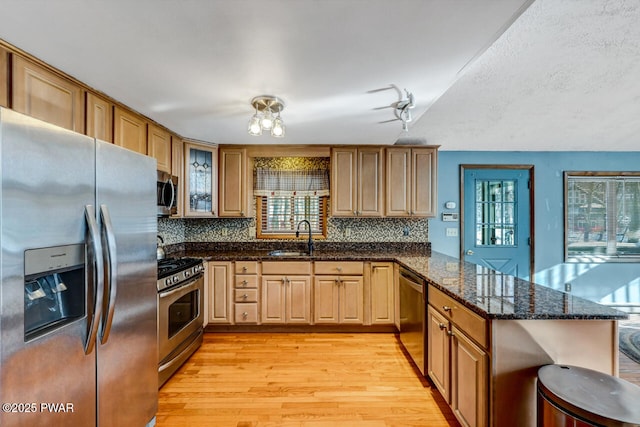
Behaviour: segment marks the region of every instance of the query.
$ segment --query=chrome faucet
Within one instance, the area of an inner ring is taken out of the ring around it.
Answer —
[[[305,219],[306,220],[302,220],[297,224],[296,237],[297,238],[298,238],[300,233],[299,231],[301,223],[306,223],[308,230],[308,252],[309,256],[313,256],[314,244],[312,238],[312,234],[311,225],[309,221]]]

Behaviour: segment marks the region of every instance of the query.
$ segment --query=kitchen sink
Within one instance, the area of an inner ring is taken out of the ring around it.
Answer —
[[[307,252],[296,251],[278,250],[274,250],[268,253],[269,256],[290,257],[307,256],[309,256]]]

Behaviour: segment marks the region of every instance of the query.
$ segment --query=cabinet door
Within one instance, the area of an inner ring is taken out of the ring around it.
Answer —
[[[383,148],[359,148],[357,154],[358,158],[357,179],[357,215],[365,217],[379,217],[383,215],[383,209],[384,184],[383,177],[384,173],[383,162]]]
[[[448,334],[449,323],[443,316],[429,305],[427,313],[427,371],[429,376],[436,386],[447,403],[451,403],[450,389],[450,338]]]
[[[86,135],[96,138],[100,140],[113,143],[113,104],[105,99],[90,92],[86,92]]]
[[[232,270],[230,262],[208,262],[209,309],[208,311],[209,323],[218,323],[227,324],[232,323],[233,316],[231,308],[233,300],[232,289]]]
[[[143,117],[117,106],[114,109],[114,144],[142,154],[147,154],[147,122]]]
[[[9,60],[9,52],[0,45],[0,106],[7,107],[9,106],[9,72],[8,68]]]
[[[437,190],[436,186],[437,150],[434,148],[412,148],[411,204],[412,208],[410,213],[414,216],[431,217],[436,217],[436,200]]]
[[[157,169],[169,173],[171,172],[171,155],[172,151],[171,146],[171,134],[155,125],[149,124],[148,131],[148,138],[147,142],[148,146],[148,155],[155,158],[157,161]]]
[[[309,276],[293,276],[287,277],[286,290],[286,306],[285,310],[286,316],[286,323],[290,323],[311,324],[311,280]]]
[[[219,191],[219,211],[218,216],[223,217],[245,217],[247,214],[247,164],[246,149],[236,148],[228,148],[222,147],[219,152],[220,166],[219,180],[220,178]]]
[[[315,276],[314,281],[314,323],[339,323],[339,297],[338,276]]]
[[[262,295],[261,314],[262,324],[271,324],[276,323],[278,324],[285,323],[286,319],[285,314],[285,295],[286,297],[285,288],[286,279],[282,276],[262,276],[262,286],[261,291]]]
[[[345,216],[349,217],[356,216],[357,206],[357,148],[344,148],[340,147],[331,149],[331,180],[330,184],[331,206],[331,214],[334,216]]]
[[[371,324],[394,324],[394,306],[393,267],[393,263],[371,263],[370,287],[371,303]]]
[[[391,216],[402,217],[410,215],[411,207],[411,148],[387,148],[386,163],[386,203],[385,212],[386,216]]]
[[[487,425],[488,385],[488,358],[486,353],[466,337],[463,332],[454,326],[452,330],[453,334],[451,346],[451,408],[459,421],[463,426],[476,427],[483,427]]]
[[[171,140],[171,148],[172,152],[171,157],[172,164],[171,169],[171,174],[178,177],[177,211],[174,217],[182,217],[183,215],[185,186],[183,169],[184,167],[184,147],[183,140],[179,137],[175,135],[172,135]]]
[[[218,198],[217,195],[217,179],[218,175],[217,170],[218,161],[217,154],[217,147],[191,143],[185,143],[184,152],[184,171],[185,189],[184,216],[195,217],[212,217],[216,215]]]
[[[84,102],[83,89],[74,83],[26,59],[14,54],[13,59],[12,88],[12,108],[17,111],[67,129],[84,134]]]
[[[339,323],[350,324],[363,324],[364,320],[364,306],[363,302],[364,296],[363,276],[344,276],[340,279],[339,288],[340,292],[339,301]]]

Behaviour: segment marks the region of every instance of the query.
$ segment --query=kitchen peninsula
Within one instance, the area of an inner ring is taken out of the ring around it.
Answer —
[[[429,244],[413,243],[371,243],[341,244],[319,241],[313,256],[294,253],[300,249],[300,242],[259,243],[196,243],[173,246],[174,256],[183,255],[201,257],[213,264],[218,262],[242,265],[249,262],[256,266],[255,281],[259,284],[260,265],[270,265],[274,262],[298,266],[307,262],[309,275],[319,276],[318,265],[363,262],[365,282],[371,281],[371,271],[365,267],[377,264],[394,266],[393,291],[396,326],[398,314],[397,276],[399,266],[409,269],[426,280],[428,287],[426,318],[428,374],[462,424],[481,426],[535,425],[535,383],[538,367],[548,364],[567,364],[585,367],[616,376],[618,372],[617,320],[627,318],[626,314],[596,303],[431,251]],[[364,305],[371,304],[371,283],[364,283]],[[290,252],[286,257],[270,255],[275,245]],[[315,324],[312,319],[306,326],[311,330]],[[261,326],[257,316],[254,330]],[[233,281],[229,280],[229,296]]]

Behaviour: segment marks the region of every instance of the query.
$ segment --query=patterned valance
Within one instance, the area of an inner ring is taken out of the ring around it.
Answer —
[[[329,196],[329,174],[328,170],[313,169],[314,170],[288,170],[257,168],[254,175],[254,195],[259,196]]]

